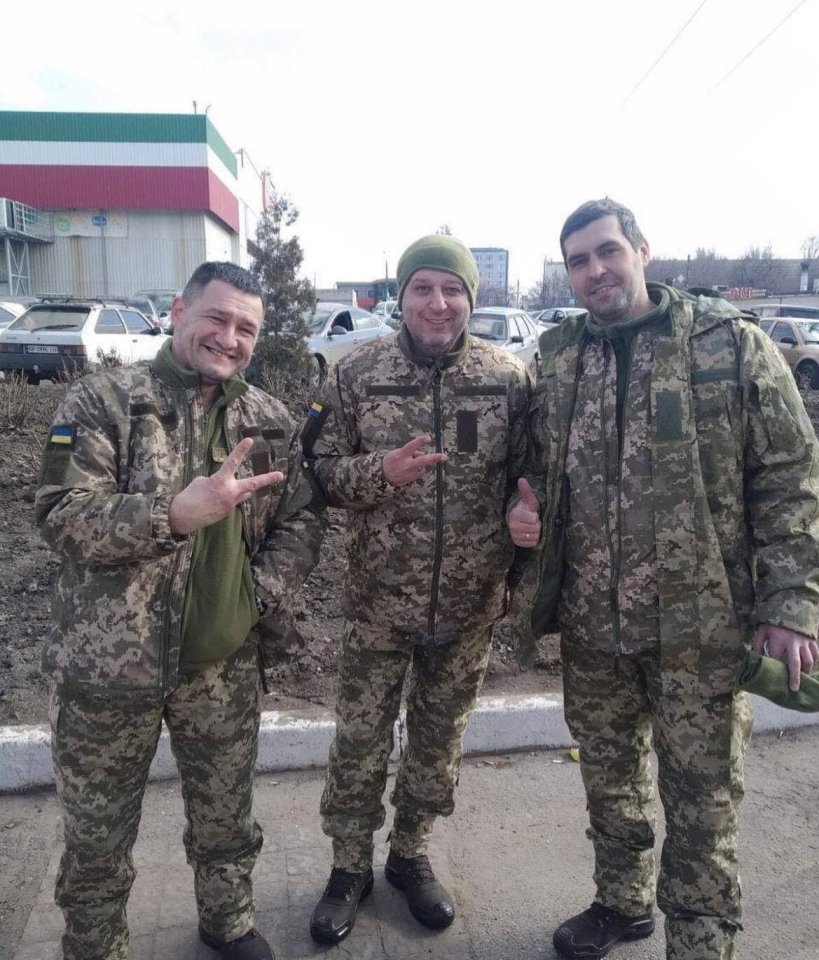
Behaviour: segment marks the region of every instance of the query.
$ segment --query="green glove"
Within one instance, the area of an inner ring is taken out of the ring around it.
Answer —
[[[819,712],[819,676],[800,673],[800,690],[793,692],[788,687],[789,673],[787,664],[780,660],[749,651],[740,667],[737,679],[738,689],[761,696],[785,708],[805,712]]]

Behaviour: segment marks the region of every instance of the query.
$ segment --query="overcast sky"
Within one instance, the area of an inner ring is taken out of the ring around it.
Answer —
[[[234,150],[244,148],[301,210],[297,228],[305,253],[305,274],[322,286],[383,276],[385,258],[393,275],[398,255],[413,239],[446,223],[469,246],[502,246],[510,250],[510,281],[525,290],[540,278],[544,258],[559,258],[558,233],[567,214],[585,199],[608,194],[633,208],[656,256],[687,256],[701,246],[739,257],[749,245],[772,244],[776,256],[797,257],[806,235],[819,234],[819,0],[637,0],[568,2],[424,0],[398,4],[383,0],[297,0],[267,3],[143,0],[138,4],[47,1],[4,5],[1,109],[192,113],[195,98]]]

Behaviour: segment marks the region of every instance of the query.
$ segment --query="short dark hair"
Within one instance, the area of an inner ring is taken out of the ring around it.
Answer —
[[[206,261],[199,265],[188,280],[182,292],[182,298],[187,303],[199,296],[203,289],[214,280],[219,280],[228,284],[243,292],[259,297],[262,301],[263,307],[265,302],[264,292],[258,280],[246,269],[231,262],[221,261]]]
[[[587,201],[570,214],[564,223],[560,236],[560,243],[561,251],[565,264],[565,240],[573,233],[585,227],[596,220],[606,216],[616,216],[622,232],[632,247],[636,251],[645,240],[632,211],[623,205],[606,197],[598,200]]]

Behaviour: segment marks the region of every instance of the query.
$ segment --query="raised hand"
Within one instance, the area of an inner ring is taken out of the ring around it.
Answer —
[[[541,536],[540,502],[526,479],[521,477],[518,481],[518,487],[521,498],[507,514],[507,523],[512,541],[517,547],[532,548],[536,546]]]
[[[253,446],[253,438],[244,438],[227,457],[218,471],[208,477],[197,477],[171,500],[169,515],[171,531],[175,534],[187,534],[212,524],[227,516],[236,505],[249,499],[256,491],[284,481],[284,473],[276,471],[240,479],[236,475],[239,467]]]
[[[416,481],[423,477],[427,470],[440,462],[444,462],[447,458],[445,453],[424,453],[422,449],[433,441],[429,435],[422,435],[414,438],[404,445],[385,454],[382,460],[382,468],[385,479],[393,486],[400,487]]]

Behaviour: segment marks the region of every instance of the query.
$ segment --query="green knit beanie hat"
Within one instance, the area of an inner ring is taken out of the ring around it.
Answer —
[[[398,303],[400,307],[405,287],[414,273],[421,269],[442,270],[453,274],[463,281],[471,306],[474,310],[479,282],[479,275],[476,263],[471,251],[451,235],[433,234],[421,238],[410,245],[404,252],[399,260],[397,268],[397,278],[399,286]]]

